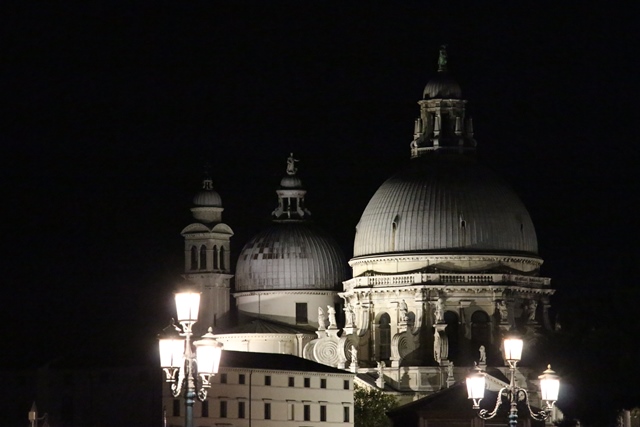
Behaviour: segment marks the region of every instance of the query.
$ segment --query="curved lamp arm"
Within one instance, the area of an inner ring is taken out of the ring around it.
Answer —
[[[507,395],[506,390],[507,392],[507,387],[502,387],[499,392],[496,400],[496,404],[493,410],[490,412],[486,409],[482,409],[478,412],[478,416],[483,419],[487,420],[495,417],[502,403],[502,397]]]

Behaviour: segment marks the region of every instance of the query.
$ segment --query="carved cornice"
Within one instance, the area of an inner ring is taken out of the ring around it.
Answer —
[[[281,296],[286,294],[289,295],[323,295],[321,296],[330,295],[338,295],[338,291],[322,290],[295,290],[279,289],[281,290],[273,289],[275,290],[257,291],[249,291],[232,293],[235,298],[249,296],[277,295]]]
[[[297,334],[292,332],[293,333],[246,333],[214,334],[215,338],[222,340],[234,340],[238,339],[244,341],[251,341],[251,339],[258,339],[262,340],[267,339],[288,339],[286,340],[298,339]],[[301,334],[311,338],[315,338],[315,334]]]
[[[345,291],[351,291],[359,288],[398,287],[419,284],[427,284],[451,286],[462,288],[466,286],[504,286],[506,285],[526,287],[549,287],[552,279],[545,277],[529,276],[510,274],[473,274],[431,273],[413,273],[411,274],[383,275],[365,276],[356,277],[343,282]]]
[[[500,295],[505,292],[509,292],[511,295],[520,294],[543,295],[553,295],[556,289],[546,288],[533,288],[521,286],[507,285],[491,285],[487,284],[481,285],[421,285],[417,284],[408,286],[382,286],[370,288],[355,288],[341,294],[346,296],[351,295],[356,296],[368,294],[382,294],[391,293],[396,295],[400,292],[409,294],[414,293],[419,290],[427,289],[431,291],[441,292],[450,295],[458,293],[476,293],[474,294],[488,293]]]
[[[447,261],[468,262],[472,261],[489,262],[520,263],[538,266],[543,264],[542,258],[533,256],[504,255],[498,254],[420,254],[398,253],[400,254],[390,254],[372,255],[353,258],[348,262],[351,267],[356,265],[383,262],[421,262],[428,261],[432,263]]]

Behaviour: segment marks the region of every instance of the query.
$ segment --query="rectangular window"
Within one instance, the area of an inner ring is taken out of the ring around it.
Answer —
[[[350,422],[350,408],[348,407],[343,407],[343,422]]]
[[[325,379],[321,379],[320,382],[320,388],[325,389],[326,389],[327,380]]]
[[[296,303],[296,323],[299,324],[308,324],[307,309],[307,303]]]
[[[174,399],[173,402],[173,416],[178,417],[176,416],[180,416],[180,403],[181,403],[179,399]]]
[[[320,408],[320,421],[325,422],[326,422],[327,414],[327,409],[326,405],[321,405]]]
[[[264,378],[264,385],[266,386],[270,386],[271,384],[271,376],[267,375]]]
[[[350,385],[349,380],[344,380],[343,384],[343,388],[346,390],[349,390],[350,389]]]
[[[226,373],[222,373],[221,375],[220,373],[220,383],[222,384],[226,384],[227,382],[227,375]]]
[[[226,418],[227,416],[227,401],[220,401],[220,418]]]
[[[295,378],[293,377],[289,377],[288,380],[288,386],[290,387],[294,387],[295,385]]]
[[[243,419],[245,418],[245,403],[244,401],[240,401],[238,404],[238,418]]]
[[[240,374],[239,377],[239,384],[245,384],[245,374]]]
[[[265,403],[264,406],[264,419],[271,419],[271,403]]]
[[[304,378],[304,387],[306,388],[310,388],[310,378]]]
[[[294,403],[289,403],[288,406],[288,420],[292,421],[295,420],[295,407]]]
[[[304,410],[303,414],[304,418],[304,421],[310,421],[311,416],[310,415],[310,405],[304,405]]]
[[[204,401],[200,404],[202,405],[201,408],[202,408],[201,415],[203,417],[209,417],[209,401]]]

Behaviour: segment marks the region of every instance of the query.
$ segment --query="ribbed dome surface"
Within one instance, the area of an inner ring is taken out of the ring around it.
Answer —
[[[193,204],[197,206],[210,207],[222,207],[222,203],[220,195],[214,190],[210,189],[203,189],[196,194],[193,199]]]
[[[303,187],[301,179],[298,176],[294,175],[286,175],[281,179],[280,186],[283,188],[301,188]]]
[[[462,95],[461,87],[455,80],[445,73],[439,73],[427,83],[423,92],[423,98],[426,99],[440,98],[447,99],[460,99]]]
[[[409,167],[386,181],[376,192],[365,209],[357,228],[354,246],[354,257],[376,254],[411,252],[433,252],[537,253],[537,240],[533,224],[527,211],[517,196],[491,172],[477,163],[474,158],[455,154],[438,155],[434,154],[411,160]]]
[[[235,288],[236,292],[263,290],[342,290],[342,281],[346,280],[346,268],[345,259],[336,242],[328,235],[307,221],[278,222],[257,235],[244,246],[237,263]]]

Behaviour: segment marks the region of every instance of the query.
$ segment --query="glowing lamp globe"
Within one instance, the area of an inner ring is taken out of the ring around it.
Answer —
[[[175,298],[178,323],[192,325],[197,321],[198,317],[200,301],[200,292],[189,290],[179,292],[175,293]]]
[[[543,401],[547,402],[548,405],[551,406],[557,401],[559,392],[560,383],[559,378],[548,364],[548,369],[544,371],[542,375],[539,376],[541,393],[541,397]]]
[[[175,325],[173,318],[171,324],[164,329],[162,333],[158,336],[159,340],[160,364],[162,368],[178,368],[182,366],[185,346],[185,342],[184,338],[180,336],[179,330]]]
[[[477,367],[467,376],[466,381],[468,396],[469,399],[473,399],[474,401],[478,401],[484,398],[485,386],[485,374]]]
[[[505,337],[503,344],[504,348],[505,359],[511,364],[514,364],[521,360],[522,353],[523,347],[523,340],[515,336]]]
[[[214,375],[218,372],[222,351],[223,344],[215,340],[211,327],[208,331],[200,340],[194,342],[196,349],[196,357],[199,374]]]

